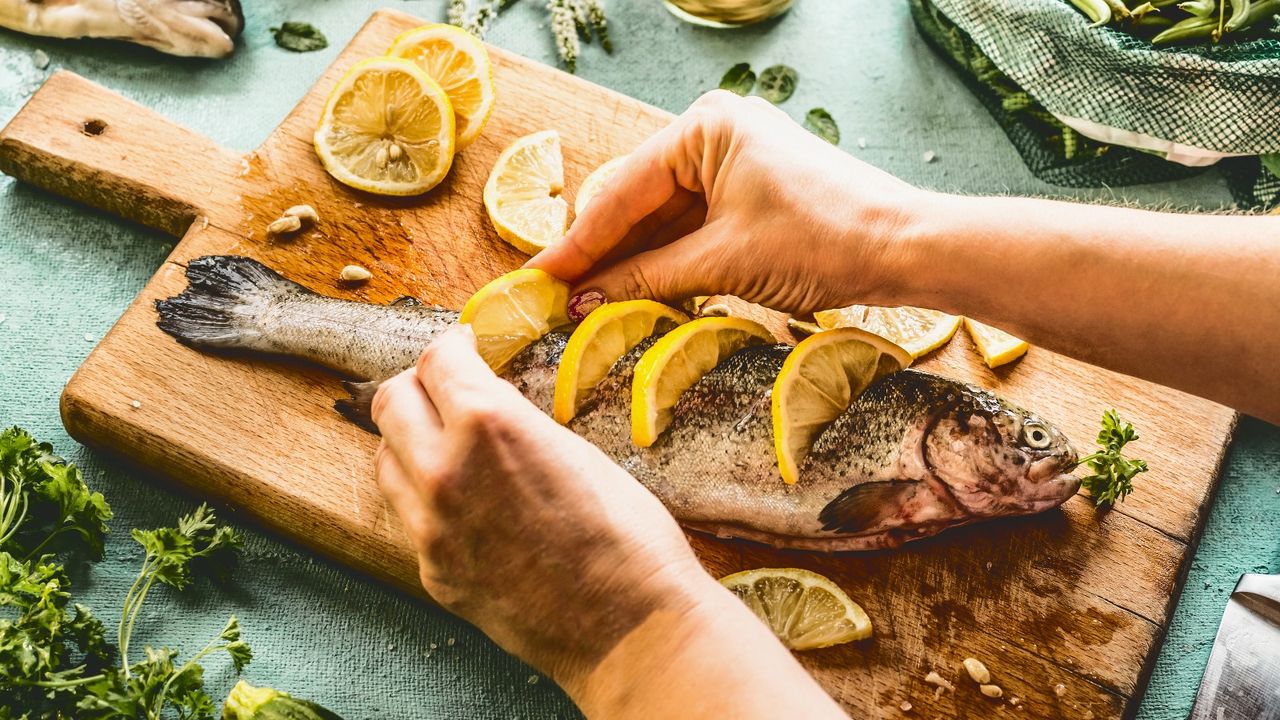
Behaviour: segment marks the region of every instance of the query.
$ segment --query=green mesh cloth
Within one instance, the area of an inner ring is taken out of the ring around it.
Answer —
[[[1053,113],[1222,153],[1270,154],[1280,150],[1280,42],[1270,36],[1200,47],[1156,49],[1145,39],[1109,27],[1095,28],[1065,0],[1024,0],[1014,3],[985,0],[910,0],[911,13],[924,37],[949,60],[1006,133],[1032,172],[1043,181],[1070,187],[1115,186],[1174,180],[1204,171],[1168,161],[1153,153],[1094,141],[1065,126]],[[1236,203],[1246,207],[1274,205],[1280,194],[1280,178],[1264,169],[1256,156],[1220,160]]]

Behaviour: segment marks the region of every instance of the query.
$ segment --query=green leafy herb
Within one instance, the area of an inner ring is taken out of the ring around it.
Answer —
[[[748,95],[756,84],[756,75],[751,69],[749,64],[744,62],[734,65],[724,74],[719,84],[719,88],[727,90],[743,96]]]
[[[833,145],[838,145],[840,140],[840,134],[838,126],[832,116],[824,108],[813,108],[807,113],[804,123],[804,127]]]
[[[270,28],[276,43],[279,47],[295,52],[309,52],[323,49],[328,46],[327,40],[321,31],[308,23],[291,21],[285,21],[280,26]]]
[[[131,663],[128,650],[135,623],[150,588],[157,582],[181,589],[190,585],[195,574],[225,571],[243,540],[232,529],[216,525],[214,514],[203,505],[172,528],[132,532],[146,552],[141,571],[126,596],[118,630],[119,663],[112,663],[103,625],[86,607],[71,602],[70,581],[57,553],[79,550],[101,557],[102,541],[111,512],[102,495],[88,491],[76,468],[54,454],[50,445],[36,442],[27,432],[13,428],[0,433],[0,720],[74,717],[89,720],[159,720],[176,715],[180,720],[213,719],[215,702],[204,692],[202,659],[224,651],[238,672],[251,660],[251,650],[241,638],[238,622],[233,616],[218,636],[184,663],[177,664],[177,650],[144,648],[144,659]]]
[[[760,73],[758,83],[759,95],[775,105],[783,102],[790,98],[794,92],[798,81],[798,75],[794,69],[785,65],[775,65],[767,68]]]
[[[1105,504],[1111,505],[1124,499],[1133,489],[1132,479],[1138,474],[1148,470],[1147,463],[1142,460],[1125,458],[1121,451],[1127,443],[1138,440],[1139,436],[1133,425],[1122,420],[1114,409],[1105,412],[1102,419],[1102,427],[1096,440],[1101,449],[1097,452],[1082,459],[1082,463],[1087,464],[1092,473],[1082,479],[1082,486],[1090,492],[1098,506]]]

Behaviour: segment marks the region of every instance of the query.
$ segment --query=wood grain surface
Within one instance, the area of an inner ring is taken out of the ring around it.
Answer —
[[[0,169],[24,181],[182,237],[173,254],[67,385],[62,401],[64,423],[75,438],[128,456],[197,492],[226,501],[272,530],[419,595],[415,562],[371,479],[375,440],[330,410],[341,391],[334,377],[317,369],[264,361],[209,356],[184,348],[156,329],[153,301],[182,291],[184,262],[207,253],[251,255],[320,293],[383,304],[405,293],[456,308],[480,285],[523,262],[523,256],[497,238],[482,209],[481,188],[499,151],[518,136],[550,127],[561,131],[568,197],[593,167],[632,148],[672,118],[667,112],[492,47],[499,102],[488,128],[457,160],[448,180],[422,198],[388,199],[355,192],[331,180],[314,156],[310,138],[327,92],[352,62],[384,52],[396,34],[422,21],[396,11],[375,14],[304,99],[259,149],[242,157],[76,75],[53,75],[0,135]],[[800,655],[802,661],[855,717],[902,717],[905,700],[921,718],[1109,718],[1132,715],[1203,521],[1236,416],[1224,407],[1036,349],[1018,363],[995,372],[985,369],[963,333],[919,367],[986,387],[1055,421],[1081,449],[1091,447],[1102,411],[1115,406],[1144,436],[1134,449],[1153,468],[1127,503],[1101,514],[1082,496],[1047,514],[968,527],[891,552],[833,555],[783,551],[692,535],[690,539],[713,575],[763,566],[804,566],[832,577],[866,608],[877,626],[874,640]],[[283,209],[301,202],[318,208],[319,225],[290,239],[267,239],[264,229]],[[968,655],[983,659],[1006,694],[1000,701],[983,697],[958,667]],[[375,278],[355,289],[338,283],[339,268],[352,262],[370,268]],[[956,691],[939,694],[923,678],[932,669],[956,684]]]

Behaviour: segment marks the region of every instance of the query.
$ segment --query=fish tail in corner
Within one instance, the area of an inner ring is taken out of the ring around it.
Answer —
[[[373,399],[382,380],[365,382],[342,382],[344,389],[348,391],[351,397],[335,401],[334,407],[336,411],[360,427],[374,434],[380,434],[379,430],[372,420],[371,412]]]
[[[186,345],[197,348],[253,348],[262,335],[257,323],[262,310],[273,299],[284,293],[310,292],[255,260],[239,256],[206,256],[191,261],[185,270],[190,286],[177,296],[156,302],[159,328]]]

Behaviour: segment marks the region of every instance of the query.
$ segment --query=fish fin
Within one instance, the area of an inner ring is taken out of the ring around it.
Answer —
[[[240,256],[206,256],[191,261],[185,270],[190,286],[177,296],[156,302],[159,328],[184,344],[198,348],[249,348],[262,335],[257,327],[257,317],[262,306],[271,298],[283,292],[311,293],[303,287],[284,278],[256,260]]]
[[[334,402],[335,410],[360,427],[374,434],[380,434],[379,430],[372,420],[371,412],[373,399],[382,380],[363,382],[342,382],[343,388],[350,394],[349,398],[340,399]]]
[[[389,306],[394,307],[406,306],[411,307],[423,306],[422,301],[415,297],[410,295],[402,295],[389,303]]]
[[[922,481],[880,481],[860,484],[844,491],[824,507],[818,516],[825,531],[852,533],[875,530],[883,523],[898,516],[904,505],[919,492],[928,490]]]

